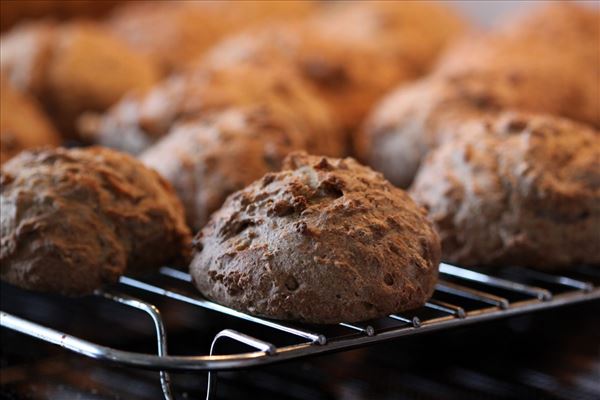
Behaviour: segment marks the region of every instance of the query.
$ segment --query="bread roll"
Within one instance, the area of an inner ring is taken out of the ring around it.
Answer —
[[[195,253],[190,269],[195,284],[206,297],[225,305],[249,313],[271,318],[318,323],[350,322],[371,319],[422,306],[433,292],[437,274],[440,250],[438,237],[422,211],[402,190],[395,188],[380,175],[350,159],[334,159],[294,152],[287,160],[281,172],[267,174],[244,189],[230,196],[222,208],[213,215],[209,223],[194,239]]]
[[[2,208],[0,223],[1,240],[0,255],[0,278],[25,289],[69,295],[88,294],[106,284],[115,282],[125,272],[153,271],[168,262],[185,261],[189,251],[190,232],[185,224],[183,208],[169,184],[157,174],[130,156],[108,149],[94,147],[83,149],[55,149],[26,151],[4,164],[1,171],[0,200]]]
[[[411,193],[414,199],[426,208],[441,237],[444,260],[466,266],[515,265],[551,270],[586,264],[600,266],[600,254],[597,250],[600,243],[600,131],[591,127],[551,116],[507,113],[499,116],[468,123],[460,127],[460,138],[442,145],[431,153],[417,175]]]

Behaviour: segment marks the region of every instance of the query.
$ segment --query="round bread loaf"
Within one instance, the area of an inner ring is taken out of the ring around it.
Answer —
[[[12,87],[6,79],[1,79],[0,102],[0,165],[23,150],[43,146],[56,146],[61,142],[58,134],[40,108],[36,101],[25,94],[20,93]]]
[[[230,109],[195,120],[191,120],[178,125],[160,141],[141,154],[140,159],[147,165],[155,169],[165,178],[170,181],[183,202],[188,223],[194,230],[198,230],[204,226],[212,212],[219,208],[230,194],[245,187],[268,172],[279,170],[286,155],[292,151],[306,149],[317,154],[332,154],[340,150],[324,148],[318,137],[309,137],[303,129],[267,106]]]
[[[103,111],[117,101],[130,90],[143,90],[156,82],[159,76],[157,68],[147,59],[137,53],[100,26],[91,22],[77,22],[58,24],[48,21],[42,21],[20,25],[3,35],[0,41],[0,62],[1,70],[16,88],[37,98],[47,111],[63,135],[76,135],[75,125],[76,119],[83,111]]]
[[[293,153],[285,160],[282,172],[267,174],[261,179],[230,196],[222,208],[213,215],[207,225],[194,239],[195,253],[190,269],[195,284],[206,297],[220,303],[248,313],[279,319],[297,320],[314,323],[334,323],[366,320],[421,306],[432,293],[436,281],[440,252],[439,239],[421,209],[402,190],[395,188],[379,174],[351,159],[336,159]]]
[[[326,11],[295,24],[261,26],[225,40],[209,51],[204,62],[210,65],[234,65],[243,62],[258,62],[264,64],[283,60],[293,66],[320,95],[328,102],[341,125],[348,130],[356,128],[377,99],[396,84],[410,80],[426,72],[443,47],[462,30],[463,23],[453,12],[442,5],[429,2],[405,2],[401,4],[388,1],[352,1],[331,5]]]
[[[548,40],[551,29],[546,26],[547,34],[542,33],[542,25],[551,25],[554,21],[546,20],[555,6],[549,6],[527,16],[522,23],[538,23],[541,32],[532,32],[527,27],[515,23],[486,35],[471,36],[450,48],[431,75],[423,81],[399,87],[376,106],[361,130],[354,137],[355,151],[360,160],[380,171],[393,183],[406,188],[412,180],[424,155],[439,144],[451,139],[455,123],[504,110],[515,110],[558,115],[600,126],[600,79],[597,40],[600,34],[600,24],[593,26],[587,17],[587,28],[575,27],[579,13],[594,15],[594,12],[578,6],[565,6],[566,11],[574,9],[572,13],[566,12],[555,29],[564,33],[562,40]],[[578,31],[591,32],[585,35]]]
[[[315,9],[317,3],[309,0],[296,1],[284,0],[204,1],[148,1],[127,2],[116,9],[108,23],[111,30],[135,48],[157,61],[167,70],[180,70],[225,36],[248,26],[272,20],[289,20],[304,17]]]
[[[375,108],[360,131],[354,136],[354,149],[359,159],[382,173],[394,184],[400,187],[409,187],[425,155],[440,144],[453,139],[453,135],[456,131],[455,127],[471,119],[497,114],[503,110],[526,110],[534,112],[547,112],[559,115],[568,108],[574,108],[566,101],[572,87],[558,85],[555,89],[549,89],[547,83],[552,77],[536,74],[511,74],[510,70],[485,73],[462,74],[444,77],[434,76],[402,86],[385,97]]]
[[[509,35],[500,33],[468,38],[457,43],[441,60],[433,73],[451,79],[464,76],[499,77],[513,82],[516,89],[522,91],[521,95],[533,100],[526,111],[540,111],[565,117],[600,127],[600,97],[597,89],[600,85],[598,41],[600,37],[600,19],[595,34],[585,40],[586,46],[575,40],[571,43],[565,41],[547,41],[544,37],[517,35],[518,31]],[[520,89],[524,82],[529,82],[529,92]]]
[[[257,106],[264,105],[302,130],[308,138],[318,138],[319,148],[309,150],[320,151],[327,155],[338,156],[345,150],[344,136],[336,125],[327,107],[306,85],[294,71],[282,65],[273,65],[266,70],[263,65],[237,65],[217,70],[206,68],[196,68],[184,74],[175,76],[160,83],[147,93],[128,96],[114,106],[105,115],[88,115],[81,119],[80,127],[85,136],[96,143],[135,154],[140,153],[166,134],[179,122],[189,120],[233,106]]]
[[[156,173],[131,157],[108,149],[91,147],[86,149],[55,149],[23,152],[3,165],[0,180],[1,229],[0,277],[7,282],[27,289],[71,295],[87,294],[105,284],[115,282],[126,270],[139,271],[156,269],[165,263],[179,259],[184,262],[189,252],[190,233],[185,224],[183,208],[169,184]]]
[[[432,152],[418,173],[411,191],[413,198],[427,209],[441,236],[444,260],[466,266],[517,265],[547,269],[554,269],[581,264],[599,265],[600,225],[600,132],[590,127],[556,117],[506,113],[500,116],[469,123],[459,128],[459,139],[445,144]]]

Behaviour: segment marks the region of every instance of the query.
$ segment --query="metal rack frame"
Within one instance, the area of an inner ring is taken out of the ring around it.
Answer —
[[[139,353],[107,347],[42,325],[5,312],[0,311],[0,326],[34,337],[88,357],[134,367],[160,371],[160,381],[165,399],[173,399],[168,371],[209,371],[208,398],[211,394],[215,384],[213,371],[248,368],[303,357],[368,345],[404,336],[427,332],[584,301],[600,298],[600,287],[584,281],[521,268],[518,274],[565,288],[560,294],[554,294],[549,290],[446,264],[440,264],[440,279],[436,287],[436,292],[423,307],[445,314],[444,315],[422,320],[412,313],[394,314],[387,316],[398,325],[378,331],[371,323],[342,323],[338,325],[355,334],[330,337],[313,329],[297,327],[282,321],[276,321],[249,315],[209,301],[198,295],[190,295],[177,290],[167,289],[132,277],[122,277],[119,282],[121,289],[133,288],[143,292],[158,295],[264,326],[303,339],[302,343],[278,347],[266,341],[229,329],[224,329],[215,336],[208,355],[171,356],[167,352],[167,334],[158,308],[150,303],[113,289],[96,291],[95,296],[146,312],[154,323],[157,345],[157,354]],[[226,355],[214,355],[215,344],[222,339],[234,340],[253,348],[250,352]],[[479,303],[482,306],[468,311],[462,307],[436,298],[440,292]],[[190,274],[165,266],[159,271],[162,276],[192,285]],[[498,289],[518,294],[527,299],[511,302],[505,298],[468,285],[494,290]],[[588,273],[594,275],[598,272],[588,268]]]

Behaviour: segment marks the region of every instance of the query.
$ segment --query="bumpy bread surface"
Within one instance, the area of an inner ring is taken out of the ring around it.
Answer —
[[[1,70],[15,87],[36,97],[45,107],[55,124],[64,135],[76,136],[75,125],[76,118],[84,111],[101,111],[106,109],[130,90],[142,90],[154,84],[159,79],[159,71],[149,60],[139,54],[98,25],[91,22],[75,22],[60,24],[48,21],[42,21],[20,25],[3,35],[0,41],[1,57],[0,62]]]
[[[103,115],[87,115],[82,118],[80,126],[86,137],[99,144],[136,154],[140,153],[169,132],[177,123],[198,118],[204,115],[235,106],[257,106],[265,104],[282,117],[301,128],[309,138],[318,138],[317,148],[306,149],[328,155],[339,156],[343,152],[345,145],[342,132],[335,123],[327,105],[319,99],[293,71],[282,65],[271,65],[267,69],[262,65],[236,65],[227,68],[215,69],[201,67],[195,68],[183,74],[174,76],[160,83],[146,93],[127,96]]]
[[[445,80],[428,78],[405,85],[383,98],[366,121],[362,129],[354,137],[354,149],[357,156],[361,161],[383,173],[386,178],[395,185],[404,188],[409,186],[421,163],[424,156],[441,141],[450,139],[455,125],[471,118],[476,118],[496,110],[504,104],[515,100],[514,91],[501,80],[492,86],[492,82],[487,79],[483,80],[470,76],[459,79]]]
[[[485,35],[471,36],[451,47],[430,76],[421,82],[401,86],[385,98],[376,106],[363,127],[354,138],[355,150],[359,159],[381,171],[395,184],[404,187],[410,184],[423,157],[429,150],[452,137],[445,137],[453,131],[452,125],[459,120],[505,110],[518,110],[558,115],[600,126],[600,75],[597,71],[600,64],[597,40],[600,34],[600,24],[592,25],[589,20],[585,28],[577,28],[568,23],[580,20],[579,13],[589,18],[599,13],[577,6],[563,5],[547,7],[531,13],[526,19]],[[545,20],[554,8],[566,8],[562,23],[555,26],[552,20]],[[540,31],[529,31],[525,23],[540,25]],[[563,39],[548,40],[551,32]],[[578,29],[593,33],[578,33]],[[546,26],[546,33],[541,29]]]
[[[440,253],[439,238],[421,210],[402,190],[395,188],[379,174],[351,159],[335,159],[294,153],[286,159],[282,172],[271,173],[231,196],[194,240],[196,250],[190,269],[195,284],[205,296],[217,302],[249,313],[277,319],[297,320],[315,323],[332,323],[366,320],[421,306],[431,294],[436,280]]]
[[[58,134],[35,100],[26,95],[17,91],[5,79],[1,79],[0,102],[0,165],[16,155],[22,150],[44,146],[56,146],[61,142]]]
[[[354,136],[354,150],[360,160],[380,171],[394,184],[401,187],[409,187],[425,155],[440,144],[453,139],[456,125],[472,119],[495,114],[504,110],[521,110],[561,115],[575,109],[575,95],[584,93],[572,85],[557,85],[549,88],[548,82],[553,80],[554,74],[532,73],[520,73],[515,70],[508,69],[504,71],[491,71],[483,73],[468,73],[441,77],[436,75],[402,86],[382,99],[365,122],[362,130]]]
[[[517,84],[530,81],[530,93],[520,93],[536,101],[528,106],[551,113],[600,127],[600,97],[597,92],[600,85],[600,75],[598,71],[600,64],[600,55],[597,49],[600,27],[595,35],[587,39],[588,46],[582,46],[577,42],[569,44],[564,41],[546,41],[536,37],[508,35],[495,35],[472,37],[456,44],[446,56],[444,56],[433,74],[446,77],[450,79],[463,76],[496,77],[506,77]]]
[[[582,264],[600,265],[600,225],[600,131],[568,120],[548,116],[508,113],[497,117],[466,124],[460,128],[460,139],[445,144],[432,152],[416,177],[411,193],[416,201],[426,207],[442,239],[443,259],[466,266],[519,265],[548,269],[555,269]]]
[[[284,60],[294,67],[306,80],[328,103],[344,128],[352,130],[358,126],[375,101],[394,85],[411,80],[427,71],[445,45],[462,30],[463,23],[452,11],[439,4],[420,2],[354,1],[334,4],[321,13],[295,24],[268,25],[255,28],[223,41],[206,54],[205,62],[218,65],[235,64],[242,62],[259,62],[267,64],[276,60]]]
[[[2,210],[0,222],[1,236],[0,263],[0,275],[3,280],[26,289],[70,295],[87,294],[105,284],[115,282],[125,270],[136,271],[151,270],[165,263],[179,259],[183,262],[188,254],[191,235],[185,223],[183,209],[169,184],[156,173],[131,157],[108,149],[94,147],[85,149],[55,149],[23,152],[3,165],[1,174],[0,201]]]
[[[288,118],[282,118],[277,111],[265,105],[260,107],[233,108],[195,120],[187,121],[176,126],[170,134],[141,154],[140,159],[147,165],[155,169],[172,184],[184,205],[188,224],[195,230],[202,228],[212,212],[219,208],[230,194],[245,187],[268,172],[279,170],[286,155],[295,150],[309,150],[321,155],[332,152],[320,145],[319,138],[306,134],[302,127],[292,123]]]

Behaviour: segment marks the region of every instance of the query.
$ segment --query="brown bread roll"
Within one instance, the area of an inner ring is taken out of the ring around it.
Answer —
[[[396,84],[410,80],[426,72],[444,46],[462,30],[463,23],[452,11],[440,4],[425,2],[354,1],[350,2],[337,2],[321,13],[295,24],[283,24],[259,27],[242,33],[219,44],[208,53],[204,62],[210,65],[234,65],[243,62],[255,62],[267,64],[275,60],[288,62],[311,84],[330,105],[344,128],[351,130],[358,125],[376,100]]]
[[[320,154],[330,154],[340,151],[324,147],[318,136],[310,137],[303,128],[287,118],[283,118],[277,111],[265,105],[245,108],[235,108],[198,119],[185,122],[177,126],[160,141],[140,155],[140,159],[170,181],[184,204],[188,223],[194,230],[198,230],[204,226],[212,212],[218,209],[230,194],[245,187],[268,172],[279,170],[286,155],[292,151],[305,149]]]
[[[263,0],[239,1],[144,1],[128,2],[117,9],[107,23],[112,31],[132,46],[158,62],[166,70],[180,70],[225,36],[242,28],[272,20],[287,20],[300,18],[314,11],[317,3],[308,0],[296,1]]]
[[[549,6],[532,12],[519,22],[525,25],[514,23],[486,35],[471,36],[450,49],[430,77],[418,83],[399,87],[376,106],[364,125],[354,138],[355,149],[359,159],[381,171],[396,185],[407,187],[411,182],[424,155],[439,144],[451,139],[447,134],[453,131],[453,123],[472,117],[496,113],[502,110],[521,110],[559,115],[600,126],[600,97],[598,93],[600,86],[600,54],[597,49],[600,25],[593,23],[600,13],[582,7],[563,4]],[[556,25],[549,18],[555,7],[566,11]],[[560,40],[548,40],[559,33],[555,31],[564,32]],[[534,31],[530,26],[540,26],[540,31]],[[544,31],[540,25],[554,27]],[[584,22],[583,28],[574,22]]]
[[[26,289],[70,295],[80,295],[90,293],[105,284],[114,282],[126,271],[151,271],[170,261],[186,260],[189,250],[190,233],[185,224],[183,208],[169,184],[157,174],[130,156],[99,147],[82,149],[54,149],[23,152],[2,166],[0,184],[0,201],[2,208],[0,220],[1,245],[0,250],[0,277],[10,283]]]
[[[25,94],[20,93],[12,87],[8,81],[1,79],[0,102],[0,166],[23,150],[44,146],[57,146],[60,142],[60,138],[45,114],[43,112],[36,101]]]
[[[20,90],[36,97],[45,108],[63,135],[76,136],[75,121],[83,111],[103,111],[131,90],[140,90],[150,86],[160,77],[157,68],[147,59],[136,52],[98,25],[90,22],[74,22],[61,25],[48,21],[20,25],[3,35],[0,41],[0,67],[2,72],[12,84]]]
[[[179,122],[190,120],[233,106],[254,106],[265,104],[275,112],[300,128],[310,138],[317,138],[323,144],[320,148],[325,154],[337,156],[344,150],[343,134],[333,121],[331,114],[327,107],[293,71],[285,66],[272,64],[268,69],[261,65],[241,65],[220,69],[198,68],[165,80],[146,93],[128,96],[114,106],[105,115],[88,115],[81,118],[80,127],[85,136],[93,142],[136,154],[140,153],[166,134]]]
[[[418,173],[411,191],[413,198],[427,209],[442,239],[443,259],[461,265],[476,267],[495,265],[518,265],[551,270],[583,264],[600,265],[600,183],[600,130],[567,120],[549,116],[507,113],[493,118],[483,119],[465,124],[458,129],[460,138],[445,144],[432,152]]]
[[[195,284],[205,296],[217,302],[242,311],[270,318],[296,320],[314,323],[334,323],[366,320],[421,306],[432,293],[436,279],[440,252],[439,239],[421,209],[402,190],[395,188],[379,174],[351,159],[334,159],[295,153],[288,157],[281,172],[271,173],[231,196],[194,240],[196,251],[190,269]]]

